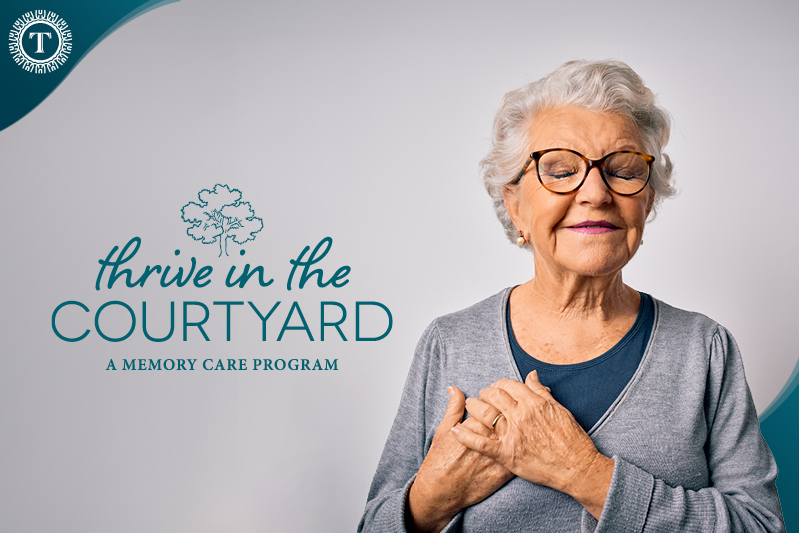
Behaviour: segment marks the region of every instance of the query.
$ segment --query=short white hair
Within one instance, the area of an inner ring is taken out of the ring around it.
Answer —
[[[653,93],[627,64],[617,61],[589,61],[579,60],[566,63],[544,78],[506,94],[494,120],[490,151],[480,163],[480,169],[484,184],[492,200],[496,214],[511,242],[516,242],[518,234],[504,206],[503,190],[514,181],[529,156],[532,119],[543,111],[557,107],[574,106],[600,113],[610,113],[625,116],[636,125],[644,143],[644,150],[655,157],[649,184],[655,194],[655,208],[663,199],[674,195],[671,179],[673,166],[668,155],[662,152],[670,137],[671,121],[669,113],[657,105]]]

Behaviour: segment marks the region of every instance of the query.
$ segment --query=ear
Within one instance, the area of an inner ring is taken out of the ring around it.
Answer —
[[[519,228],[518,219],[519,221],[519,199],[517,195],[519,191],[518,185],[512,185],[508,184],[503,189],[503,198],[505,207],[515,227]]]
[[[646,218],[648,218],[652,211],[656,196],[656,193],[651,188],[649,198],[647,203],[646,214]]]

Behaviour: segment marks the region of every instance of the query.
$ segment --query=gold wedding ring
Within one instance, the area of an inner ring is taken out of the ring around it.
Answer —
[[[496,425],[499,420],[503,415],[502,413],[499,413],[494,419],[491,425],[492,430],[495,429]]]

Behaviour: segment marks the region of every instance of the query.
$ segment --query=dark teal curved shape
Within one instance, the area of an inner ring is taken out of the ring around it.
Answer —
[[[779,470],[777,486],[781,501],[787,532],[799,531],[799,508],[794,503],[799,502],[799,455],[797,447],[799,443],[799,392],[796,387],[799,382],[799,363],[797,363],[790,378],[777,397],[759,418],[761,432],[775,457]]]
[[[761,423],[769,417],[780,407],[789,396],[791,396],[799,383],[799,379],[797,377],[799,374],[799,362],[798,362],[786,383],[772,402],[767,408],[759,417]]]
[[[0,37],[8,44],[8,35],[15,21],[27,12],[42,9],[56,13],[65,20],[72,34],[72,50],[65,64],[53,72],[38,74],[27,72],[15,63],[7,45],[0,48],[0,130],[6,129],[26,115],[48,97],[85,56],[107,37],[123,25],[144,13],[179,0],[49,0],[45,2],[38,0],[10,0],[2,3],[0,7]]]

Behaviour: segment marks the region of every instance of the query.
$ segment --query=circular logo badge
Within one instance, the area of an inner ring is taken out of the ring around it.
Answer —
[[[66,62],[72,48],[72,35],[66,22],[58,15],[50,11],[42,10],[34,10],[26,13],[15,21],[9,34],[9,47],[14,61],[26,71],[40,74],[54,71]]]

